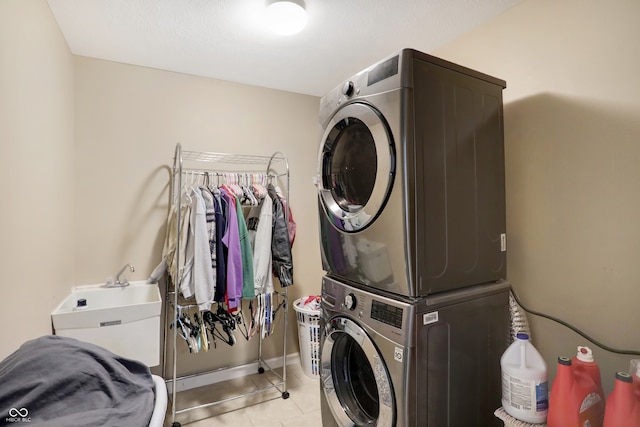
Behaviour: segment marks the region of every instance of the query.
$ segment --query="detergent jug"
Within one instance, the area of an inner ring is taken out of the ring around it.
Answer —
[[[615,380],[614,389],[607,399],[606,404],[604,423],[604,427],[640,427],[640,397],[636,393],[637,389],[634,385],[633,377],[625,372],[617,372]]]
[[[574,369],[571,359],[559,356],[557,374],[551,389],[547,422],[548,427],[603,427],[605,401],[600,388],[587,370],[582,368]]]
[[[507,349],[501,357],[502,379],[502,401],[503,409],[510,415],[516,419],[530,423],[544,423],[547,416],[548,402],[547,366],[541,355],[530,342],[528,334],[524,333],[518,333],[515,340]]]
[[[634,383],[636,383],[640,388],[640,359],[632,359],[630,363],[630,369],[629,373],[634,377]]]
[[[604,395],[602,388],[601,377],[600,369],[593,356],[592,350],[588,347],[582,346],[577,346],[577,354],[573,357],[572,362],[572,366],[576,369],[583,369],[589,374],[600,389],[600,393],[603,397]]]

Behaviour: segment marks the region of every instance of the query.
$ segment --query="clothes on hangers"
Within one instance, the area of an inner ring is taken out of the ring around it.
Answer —
[[[227,290],[226,297],[230,312],[238,309],[242,293],[242,257],[240,249],[240,242],[238,228],[238,219],[236,213],[236,203],[237,199],[229,189],[221,188],[222,198],[226,200],[229,207],[229,213],[227,219],[227,229],[222,240],[227,248]]]
[[[222,199],[220,191],[218,188],[211,188],[212,194],[214,198],[214,202],[216,231],[216,241],[215,250],[217,255],[216,270],[216,280],[217,284],[214,296],[215,302],[221,302],[225,301],[226,289],[226,267],[227,253],[226,248],[222,242],[227,225],[226,224],[226,217],[228,214],[228,209],[226,201]]]
[[[154,269],[147,280],[147,283],[157,283],[161,278],[165,271],[168,271],[173,283],[177,283],[179,279],[174,276],[177,270],[180,278],[184,272],[184,255],[181,259],[180,265],[176,270],[176,248],[178,232],[178,226],[177,222],[178,218],[178,208],[181,211],[179,217],[182,218],[182,222],[180,231],[181,235],[180,244],[180,253],[184,254],[188,229],[188,222],[190,214],[190,205],[181,203],[172,206],[169,212],[165,234],[165,240],[162,255],[162,260]]]
[[[250,241],[246,222],[243,213],[240,201],[236,197],[236,211],[237,217],[242,269],[242,278],[241,297],[244,299],[253,299],[255,296],[254,283],[253,254]]]
[[[185,298],[190,298],[194,296],[200,310],[209,310],[214,297],[215,287],[211,262],[211,253],[209,243],[209,235],[207,230],[206,213],[206,205],[200,188],[192,187],[191,191],[192,203],[188,237],[186,251],[185,262],[191,263],[191,268],[183,278],[180,289]]]
[[[216,247],[217,243],[215,217],[215,206],[213,194],[211,192],[206,186],[201,186],[200,189],[205,200],[207,232],[209,243],[209,247],[211,259],[211,265],[214,282],[217,286],[217,252]]]
[[[291,249],[287,225],[285,218],[283,206],[274,186],[269,184],[267,190],[270,197],[273,203],[273,231],[271,248],[272,256],[272,264],[274,273],[279,279],[281,286],[286,287],[293,285],[293,269]]]
[[[293,246],[297,229],[297,225],[293,217],[291,210],[287,205],[287,202],[279,186],[275,186],[276,193],[282,203],[284,212],[286,212],[287,223],[290,245]]]
[[[285,198],[280,197],[281,203],[282,201],[283,208],[287,214],[287,224],[290,246],[293,246],[297,229],[297,225],[293,217],[292,211],[287,205]]]
[[[272,269],[271,257],[272,223],[273,213],[272,208],[273,204],[270,197],[264,197],[258,206],[251,208],[247,220],[249,240],[253,250],[254,290],[255,295],[259,295],[273,292]]]
[[[274,314],[277,310],[273,305],[277,298],[273,285],[273,276],[277,275],[282,286],[289,286],[293,283],[290,241],[293,237],[289,225],[285,221],[284,209],[290,210],[274,187],[252,182],[252,186],[220,183],[216,187],[208,179],[205,186],[195,181],[205,174],[188,171],[185,179],[185,183],[179,196],[179,206],[173,205],[168,219],[163,261],[156,269],[168,268],[172,281],[187,300],[194,300],[199,312],[203,313],[211,310],[212,302],[219,308],[223,306],[230,315],[239,317],[242,299],[255,299],[257,310],[251,313],[251,322],[247,338],[259,329],[264,337],[270,333]],[[175,278],[177,229],[178,217],[182,221],[180,229],[180,256],[179,277]],[[203,328],[195,329],[193,338],[203,340]],[[251,207],[246,220],[241,199]],[[238,174],[223,174],[224,178],[237,179]],[[193,318],[192,325],[198,325],[198,319]]]

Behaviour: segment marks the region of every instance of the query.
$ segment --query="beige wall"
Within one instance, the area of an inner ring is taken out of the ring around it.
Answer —
[[[112,275],[128,261],[136,266],[136,272],[129,275],[134,279],[145,279],[160,260],[169,198],[168,188],[175,145],[179,141],[185,150],[193,150],[265,155],[280,151],[289,157],[291,178],[291,204],[298,229],[293,251],[295,285],[290,289],[291,301],[300,296],[319,293],[321,275],[315,190],[311,181],[316,169],[319,98],[82,57],[75,57],[76,149],[75,191],[76,275],[78,283],[97,283]],[[254,340],[252,345],[229,348],[223,343],[216,352],[181,357],[180,368],[183,373],[253,360],[256,356]],[[291,320],[289,331],[289,352],[297,352],[296,322]],[[266,357],[275,357],[282,348],[268,343]]]
[[[318,98],[84,58],[73,59],[44,1],[3,0],[0,4],[0,137],[4,161],[0,176],[6,187],[0,222],[2,240],[0,262],[5,305],[0,315],[4,325],[20,324],[20,329],[0,327],[0,359],[6,356],[26,340],[50,332],[49,312],[74,284],[101,282],[127,261],[137,266],[133,279],[145,278],[159,259],[168,199],[169,170],[176,141],[189,149],[267,154],[279,149],[289,156],[292,176],[292,205],[299,228],[294,251],[296,284],[291,290],[292,298],[318,292],[321,274],[318,251],[315,194],[310,180],[315,171]],[[637,220],[640,203],[640,104],[640,51],[638,47],[640,4],[634,0],[612,2],[529,0],[488,24],[473,31],[434,53],[439,56],[508,80],[505,105],[509,255],[509,279],[529,307],[561,317],[606,343],[623,348],[640,349],[639,271],[640,231]],[[531,317],[535,344],[545,356],[553,378],[557,355],[569,355],[586,340],[547,320]],[[628,356],[614,356],[592,345],[602,366],[605,387],[610,391],[614,371],[628,369]],[[210,366],[210,360],[198,355],[184,372]],[[295,322],[291,322],[289,341],[295,345]],[[235,353],[225,352],[220,363],[227,363]]]
[[[508,277],[526,305],[569,322],[595,338],[618,348],[640,350],[640,228],[638,220],[640,209],[640,57],[640,28],[637,24],[640,3],[635,0],[616,0],[608,2],[573,0],[528,0],[491,22],[463,36],[434,53],[445,58],[505,79],[508,86],[504,93],[505,105],[508,256]],[[549,364],[551,377],[555,376],[557,355],[573,355],[577,344],[590,344],[576,334],[546,319],[531,317],[534,342]],[[600,364],[606,391],[611,391],[615,371],[629,369],[630,356],[617,356],[591,345]]]
[[[50,312],[66,293],[74,281],[73,172],[74,165],[73,62],[72,56],[45,1],[1,0],[0,5],[0,143],[2,154],[0,177],[3,186],[0,219],[0,289],[3,308],[0,313],[0,360],[14,351],[25,341],[51,332]]]
[[[296,243],[293,249],[295,286],[290,289],[291,301],[300,296],[319,293],[321,275],[315,194],[311,179],[316,167],[318,98],[79,57],[72,56],[45,1],[3,0],[0,4],[0,136],[5,162],[0,172],[5,188],[5,204],[0,219],[2,240],[0,266],[5,305],[0,317],[4,324],[17,326],[0,328],[0,360],[26,340],[51,333],[50,312],[74,285],[102,282],[128,261],[137,267],[131,279],[145,279],[160,260],[168,202],[168,185],[175,144],[180,141],[185,149],[268,155],[280,150],[288,156],[291,172],[291,206],[298,225]],[[251,345],[219,350],[216,354],[188,359],[182,371],[192,371],[255,359],[255,340]],[[265,345],[265,357],[274,357],[281,352],[281,334]],[[296,322],[289,322],[289,352],[297,351]]]

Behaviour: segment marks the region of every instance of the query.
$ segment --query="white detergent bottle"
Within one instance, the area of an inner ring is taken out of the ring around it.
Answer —
[[[537,424],[545,422],[548,414],[548,396],[547,365],[542,357],[529,340],[528,333],[518,333],[515,340],[508,348],[501,357],[502,378],[502,404],[505,411],[513,417],[521,421]]]

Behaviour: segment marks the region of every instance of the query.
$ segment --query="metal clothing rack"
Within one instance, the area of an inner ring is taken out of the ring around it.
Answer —
[[[281,291],[273,292],[283,298],[284,320],[282,356],[283,360],[282,375],[277,374],[262,357],[262,348],[263,334],[259,333],[258,357],[253,363],[258,363],[258,373],[262,375],[267,367],[280,381],[267,380],[268,384],[262,388],[227,398],[179,410],[176,409],[176,395],[178,381],[235,368],[232,366],[180,377],[177,376],[177,365],[178,353],[177,348],[178,334],[177,327],[173,327],[170,338],[166,326],[176,319],[180,309],[196,306],[179,300],[179,283],[174,283],[172,289],[168,278],[166,290],[166,299],[167,303],[164,333],[163,377],[167,379],[167,370],[171,368],[171,378],[165,380],[166,385],[171,384],[171,415],[172,427],[180,427],[180,423],[176,421],[176,415],[224,403],[233,400],[264,392],[276,388],[284,400],[290,396],[286,386],[286,360],[288,320],[288,287],[283,287]],[[285,201],[288,207],[290,178],[287,158],[279,151],[270,156],[244,155],[223,153],[183,151],[181,144],[177,143],[175,150],[170,191],[171,204],[180,203],[184,172],[197,175],[220,176],[230,173],[246,174],[255,173],[265,174],[269,177],[286,180]],[[175,277],[180,277],[179,266],[180,257],[185,255],[180,253],[181,217],[177,221]],[[173,340],[172,366],[167,366],[168,355],[167,344],[168,338]],[[246,167],[263,167],[262,171],[234,170],[229,168],[241,166]],[[288,222],[288,208],[284,210],[286,223]],[[177,208],[177,216],[181,210]]]

